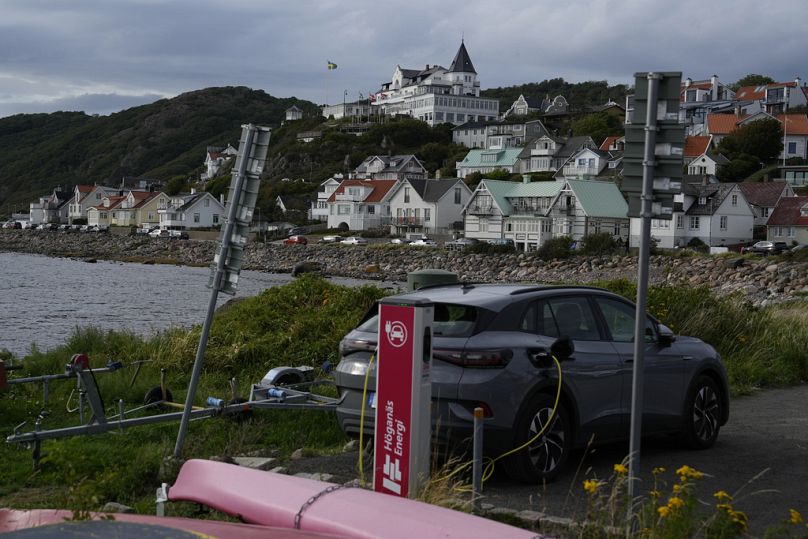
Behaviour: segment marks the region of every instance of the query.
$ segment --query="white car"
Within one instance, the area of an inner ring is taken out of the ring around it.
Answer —
[[[409,243],[410,246],[414,246],[421,247],[425,246],[432,247],[436,247],[438,243],[434,240],[429,238],[421,238],[416,240]]]
[[[347,237],[341,241],[342,244],[361,245],[367,244],[369,242],[365,238],[354,236],[350,236],[352,237]]]
[[[160,237],[166,238],[170,236],[170,231],[166,229],[162,229],[158,228],[151,231],[148,235],[155,238]]]

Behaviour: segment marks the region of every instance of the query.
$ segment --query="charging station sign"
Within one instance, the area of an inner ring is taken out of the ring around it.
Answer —
[[[374,487],[376,491],[410,498],[419,479],[428,473],[429,454],[431,382],[430,377],[432,304],[418,305],[385,304],[383,299],[379,306],[379,321],[375,434]],[[427,308],[429,316],[423,316]]]

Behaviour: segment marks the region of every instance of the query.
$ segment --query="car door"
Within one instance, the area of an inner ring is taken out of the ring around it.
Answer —
[[[569,336],[574,342],[574,353],[561,364],[565,385],[571,389],[577,407],[580,427],[579,442],[588,440],[593,434],[597,442],[624,437],[622,415],[624,385],[622,359],[612,345],[605,340],[596,316],[586,295],[559,295],[542,300],[539,305],[539,324],[542,332],[554,337]]]
[[[654,323],[650,318],[646,320],[644,357],[643,398],[643,433],[662,432],[677,429],[680,421],[684,394],[684,361],[676,346],[660,346],[657,331]],[[624,421],[627,429],[630,425],[634,360],[635,306],[626,301],[612,297],[595,295],[593,299],[608,334],[609,340],[621,358],[621,374],[624,390],[622,406]]]

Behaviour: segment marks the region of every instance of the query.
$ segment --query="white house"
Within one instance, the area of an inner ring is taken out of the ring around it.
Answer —
[[[753,209],[755,215],[754,226],[766,226],[770,216],[781,199],[795,196],[795,192],[790,184],[784,181],[765,181],[761,182],[741,182],[737,184],[747,201]]]
[[[485,174],[498,170],[502,170],[511,173],[515,173],[520,171],[520,167],[519,156],[521,152],[521,148],[508,148],[496,150],[476,149],[470,150],[463,160],[456,163],[457,176],[464,178],[474,172]]]
[[[519,156],[521,164],[520,170],[527,173],[538,172],[556,172],[575,153],[584,148],[596,149],[596,145],[590,136],[580,136],[567,138],[544,134],[526,144]]]
[[[392,80],[382,85],[381,91],[371,96],[371,102],[374,108],[386,116],[405,115],[425,121],[430,125],[442,123],[462,124],[468,121],[491,121],[499,116],[499,100],[480,97],[480,83],[463,41],[460,47],[448,70],[440,66],[427,64],[424,69],[405,69],[397,66],[392,76]]]
[[[402,180],[406,178],[426,178],[428,173],[422,163],[413,155],[395,155],[391,156],[381,155],[374,155],[366,158],[354,171],[352,177],[356,179],[369,179]]]
[[[338,187],[343,179],[342,174],[336,174],[321,183],[317,191],[317,198],[312,203],[308,216],[309,220],[313,220],[327,222],[329,213],[328,200]]]
[[[114,193],[114,189],[96,185],[79,184],[74,187],[73,193],[73,199],[69,205],[68,214],[68,222],[72,223],[75,219],[86,219],[86,213],[89,208],[100,204],[104,196]]]
[[[348,179],[341,182],[339,186],[327,200],[329,211],[327,222],[329,228],[340,228],[350,230],[366,230],[390,225],[391,211],[389,200],[390,192],[399,180],[370,180]]]
[[[615,240],[627,241],[629,236],[628,205],[616,184],[610,181],[582,180],[566,180],[560,192],[553,201],[547,214],[552,220],[552,237],[570,236],[577,242],[591,234],[609,233]]]
[[[699,183],[684,183],[683,192],[674,196],[674,208],[672,220],[652,219],[651,234],[658,242],[659,247],[668,249],[687,246],[692,239],[697,238],[708,246],[729,246],[747,242],[752,239],[755,214],[737,183],[709,183],[703,181]],[[631,246],[638,246],[641,229],[641,219],[631,218]]]
[[[794,242],[804,245],[808,243],[808,196],[782,198],[772,214],[767,225],[767,238],[771,241],[784,241],[790,244]]]
[[[747,113],[766,112],[770,114],[781,114],[795,107],[807,105],[808,89],[798,76],[792,81],[741,87],[736,92],[734,98],[738,108]]]
[[[160,228],[180,230],[217,227],[224,223],[224,212],[225,208],[223,200],[218,200],[208,192],[203,193],[194,193],[172,197],[168,205],[163,209],[158,210]]]
[[[713,135],[713,144],[717,145],[725,137],[740,127],[747,125],[752,122],[763,119],[774,119],[780,122],[783,129],[784,149],[779,155],[779,159],[796,157],[808,159],[808,115],[802,113],[773,115],[765,112],[761,112],[751,115],[719,114],[711,114],[707,116],[707,125],[708,133]]]
[[[102,199],[100,204],[88,208],[86,212],[87,224],[93,226],[101,226],[108,227],[115,224],[113,217],[116,210],[126,198],[120,195],[105,195]]]
[[[216,177],[222,167],[234,157],[238,154],[238,150],[232,147],[232,145],[228,145],[226,148],[212,147],[208,147],[204,164],[205,164],[206,170],[201,176],[201,180],[207,180]]]
[[[530,177],[525,175],[522,182],[501,181],[485,179],[481,181],[471,196],[463,211],[465,236],[477,240],[511,239],[519,250],[535,250],[543,241],[552,236],[552,220],[546,216],[552,203],[564,185],[560,182],[530,182]]]
[[[521,94],[511,106],[502,116],[507,117],[514,115],[526,115],[532,113],[544,114],[545,113],[564,113],[568,111],[568,104],[565,98],[560,95],[551,100],[547,97],[542,99],[530,97],[526,97]]]
[[[453,128],[452,131],[453,143],[464,146],[468,148],[485,148],[486,144],[486,132],[487,122],[482,122],[475,121],[471,122],[467,122]]]
[[[391,191],[389,196],[391,213],[391,232],[400,235],[419,232],[425,234],[449,233],[454,224],[463,220],[462,210],[471,196],[471,190],[460,178],[452,179],[407,179],[397,184]]]
[[[293,105],[289,108],[285,110],[285,121],[294,121],[299,120],[303,118],[303,111],[295,105]]]
[[[40,198],[37,202],[30,203],[29,208],[29,217],[30,223],[34,225],[45,223],[67,223],[69,216],[69,209],[74,199],[74,193],[71,191],[62,191],[59,187],[50,194]]]
[[[589,147],[582,147],[571,155],[556,173],[555,178],[560,180],[569,179],[588,179],[597,177],[603,174],[608,174],[610,162],[613,158],[609,153]]]

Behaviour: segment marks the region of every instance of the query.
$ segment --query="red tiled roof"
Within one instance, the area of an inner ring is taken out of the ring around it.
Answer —
[[[726,135],[737,129],[739,122],[750,116],[751,115],[742,115],[738,116],[734,114],[708,114],[707,119],[708,133],[715,135]]]
[[[685,139],[684,153],[683,151],[684,157],[688,157],[695,158],[705,153],[709,147],[712,136],[687,136]]]
[[[608,136],[600,146],[599,149],[602,151],[608,151],[609,149],[618,139],[623,138],[619,135],[615,135],[617,136]]]
[[[808,135],[808,115],[804,114],[786,114],[784,115],[777,115],[777,119],[782,123],[785,119],[785,135]]]
[[[92,192],[92,190],[96,187],[93,185],[78,184],[76,187],[80,193],[87,193]]]
[[[788,184],[783,181],[770,181],[768,182],[740,182],[738,185],[748,202],[756,206],[774,208],[781,197]]]
[[[766,86],[762,85],[757,85],[755,86],[745,86],[738,89],[735,96],[735,101],[748,101],[761,100],[765,98],[765,90]]]
[[[808,226],[808,215],[804,216],[801,215],[801,208],[808,205],[808,196],[800,196],[798,197],[789,197],[781,198],[768,220],[767,225],[772,226]]]
[[[344,180],[329,198],[327,202],[335,202],[337,194],[344,194],[345,187],[354,186],[358,186],[369,187],[373,189],[362,202],[371,203],[380,202],[384,197],[396,184],[398,180]]]
[[[91,207],[100,210],[109,210],[117,207],[124,201],[126,197],[120,196],[110,196],[106,198],[108,198],[110,202],[109,206],[104,206],[103,203],[99,205],[93,206]]]

